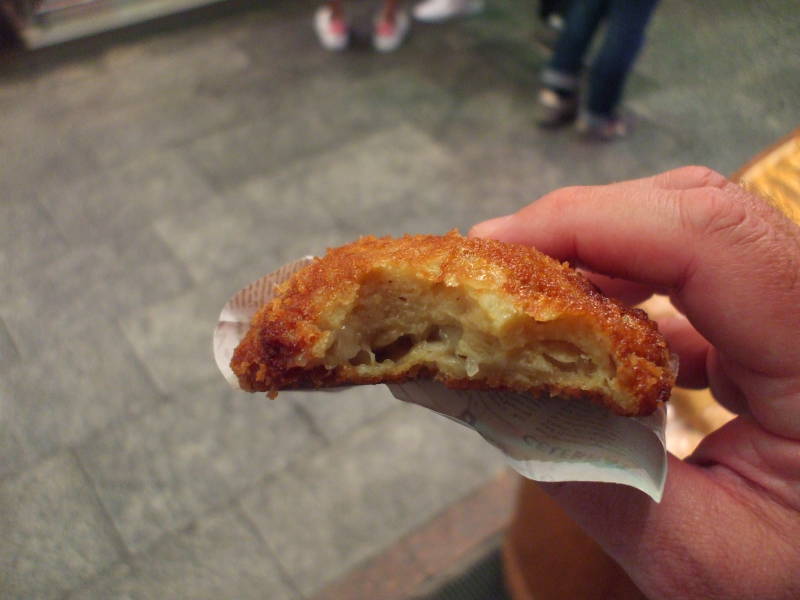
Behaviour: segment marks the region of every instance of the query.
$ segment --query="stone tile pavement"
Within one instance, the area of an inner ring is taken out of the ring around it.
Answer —
[[[635,136],[613,145],[582,144],[571,132],[543,132],[534,127],[532,112],[536,75],[544,59],[530,42],[536,24],[532,6],[522,0],[491,0],[483,16],[444,26],[417,27],[401,52],[381,57],[361,47],[341,55],[320,51],[309,28],[312,1],[233,2],[32,54],[5,49],[0,65],[0,541],[0,598],[308,598],[497,474],[503,462],[473,434],[416,407],[400,405],[378,387],[322,394],[284,394],[275,402],[231,391],[217,374],[210,353],[210,335],[218,310],[232,291],[286,261],[368,233],[441,232],[512,210],[562,185],[604,183],[698,161],[729,173],[759,149],[797,125],[800,82],[792,57],[799,55],[800,22],[794,1],[707,3],[669,0],[657,12],[646,51],[632,76],[626,103],[640,121]],[[360,26],[369,24],[370,3],[354,3]]]

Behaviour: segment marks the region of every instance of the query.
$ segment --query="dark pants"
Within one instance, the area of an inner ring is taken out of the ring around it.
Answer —
[[[556,14],[563,17],[568,10],[569,4],[569,0],[540,0],[539,15],[542,20],[546,20],[551,14]]]
[[[643,44],[645,31],[658,0],[572,0],[566,18],[566,27],[557,42],[554,53],[543,77],[545,85],[567,92],[576,90],[584,57],[593,36],[603,20],[607,21],[607,31],[601,47],[591,66],[589,77],[588,111],[593,116],[610,118],[614,117],[627,76]]]

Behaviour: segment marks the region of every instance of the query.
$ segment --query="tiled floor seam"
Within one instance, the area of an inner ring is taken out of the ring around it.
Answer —
[[[294,581],[277,556],[267,543],[260,530],[248,515],[240,503],[241,495],[236,498],[232,504],[232,508],[235,515],[245,527],[258,541],[264,551],[272,560],[284,584],[291,589],[294,595],[298,598],[305,598]]]
[[[343,445],[350,439],[373,424],[383,419],[387,419],[401,408],[396,407],[374,417],[330,441],[325,435],[320,435],[323,445],[316,450],[288,461],[282,469],[266,473],[262,477],[238,491],[228,504],[236,502],[270,480],[285,472],[296,471],[302,467],[304,463],[308,463],[323,453],[328,452],[335,452],[339,446]],[[197,517],[203,516],[214,510],[212,509]]]
[[[303,406],[299,404],[295,404],[293,407],[295,411],[299,415],[309,428],[313,434],[320,438],[323,443],[322,448],[326,448],[333,442],[335,438],[329,438],[318,425],[309,411]]]
[[[0,316],[0,341],[5,340],[5,344],[8,344],[11,354],[10,358],[9,356],[6,362],[13,363],[18,362],[22,357],[19,347],[12,334],[7,327],[1,315]]]
[[[399,406],[375,417],[330,442],[324,436],[320,437],[324,445],[314,452],[300,456],[287,462],[281,469],[265,473],[250,484],[243,487],[232,494],[222,501],[193,516],[191,520],[173,529],[164,532],[145,546],[132,553],[127,549],[121,536],[114,525],[114,531],[119,537],[115,541],[119,540],[125,548],[128,563],[137,556],[148,552],[168,538],[192,527],[197,521],[227,510],[234,509],[241,511],[240,499],[267,482],[282,473],[300,468],[304,463],[312,460],[324,451],[334,451],[338,444],[342,443],[366,427],[367,423],[373,423],[394,413]],[[70,450],[74,455],[82,471],[92,484],[92,492],[98,501],[103,510],[104,517],[111,518],[102,502],[99,498],[94,487],[94,481],[86,471],[76,451]],[[145,417],[141,415],[137,415],[137,419]],[[94,432],[91,437],[101,433]],[[86,443],[89,438],[80,443]]]
[[[420,590],[445,577],[460,565],[467,563],[479,556],[481,551],[496,545],[509,521],[517,477],[508,470],[504,470],[454,501],[414,529],[406,533],[390,545],[375,553],[310,596],[310,600],[348,600],[369,589],[383,598],[398,600],[414,597]],[[472,532],[467,539],[461,538],[461,544],[448,545],[445,552],[431,558],[435,564],[429,564],[420,555],[428,545],[425,540],[445,538],[448,529],[455,527],[465,529],[464,524],[475,511],[489,512],[488,521],[477,533]],[[402,589],[381,587],[390,578],[385,569],[387,564],[393,564],[389,558],[402,550],[410,555],[413,560],[405,562],[401,568],[409,569],[409,565],[419,564],[423,570],[421,574],[416,567],[411,567],[412,571],[404,574],[392,573],[394,580],[402,579]]]
[[[90,443],[94,439],[103,435],[108,431],[128,423],[134,423],[170,401],[169,395],[164,393],[156,384],[151,373],[147,370],[120,327],[120,332],[125,341],[124,342],[132,352],[153,390],[157,392],[157,403],[139,412],[121,414],[116,418],[105,424],[88,432],[83,438],[63,447],[58,447],[48,452],[34,456],[32,460],[23,465],[20,469],[0,475],[0,483],[19,475],[24,472],[34,468],[39,464],[61,453],[66,450],[74,455],[83,473],[88,477],[88,473],[79,458],[79,448]]]
[[[141,229],[149,229],[157,238],[163,242],[167,254],[174,259],[175,263],[178,264],[192,285],[185,289],[173,292],[172,295],[168,295],[158,299],[156,304],[160,304],[165,303],[180,297],[188,293],[194,289],[198,289],[202,282],[195,277],[184,261],[175,252],[174,246],[165,239],[156,227],[152,227],[152,222],[150,225]],[[117,319],[120,329],[122,329],[121,319],[137,313],[131,311],[131,313],[119,316]],[[140,310],[148,308],[147,307],[138,307]]]
[[[414,127],[413,123],[402,118],[398,118],[396,122],[386,123],[355,134],[350,134],[344,139],[337,139],[312,150],[307,151],[271,167],[249,176],[238,178],[235,183],[221,184],[215,180],[214,176],[208,173],[191,154],[183,151],[184,147],[218,132],[206,133],[178,143],[167,144],[162,148],[178,152],[181,156],[213,191],[222,194],[231,190],[246,186],[248,182],[259,179],[267,178],[281,174],[288,169],[301,168],[304,163],[316,161],[327,155],[336,155],[344,152],[347,147],[364,141],[387,130],[406,124]],[[242,121],[237,127],[243,127],[258,119],[251,118]]]
[[[70,247],[72,243],[61,228],[57,220],[44,203],[38,198],[34,198],[30,200],[25,200],[25,202],[29,202],[35,205],[38,210],[46,219],[52,227],[52,229],[58,236],[65,246]]]
[[[121,556],[121,561],[129,565],[132,554],[125,543],[123,538],[120,532],[117,528],[110,514],[97,491],[94,480],[86,469],[80,458],[79,453],[72,448],[68,450],[72,456],[86,481],[102,515],[107,532]]]
[[[158,394],[159,401],[153,408],[166,404],[172,394],[160,386],[157,379],[150,369],[148,364],[140,354],[134,343],[129,338],[124,326],[123,321],[127,317],[137,313],[133,312],[132,313],[115,316],[114,323],[125,343],[138,363],[140,370],[147,376],[147,382]],[[179,298],[190,290],[184,290],[169,298],[165,298],[156,302],[158,304]],[[209,331],[209,355],[211,352],[211,331]],[[189,272],[190,280],[195,280]],[[168,249],[172,254],[172,248]],[[196,383],[201,383],[199,379]],[[178,261],[183,265],[182,261]],[[156,235],[161,235],[156,232]]]
[[[254,529],[253,525],[247,520],[241,518],[243,512],[239,503],[239,498],[249,490],[244,490],[237,495],[230,497],[225,501],[210,507],[187,522],[171,530],[164,532],[145,546],[134,552],[129,552],[120,535],[118,541],[123,544],[125,555],[123,559],[113,564],[80,587],[70,591],[63,600],[68,600],[74,594],[89,586],[94,582],[100,579],[106,574],[123,563],[135,572],[137,558],[148,554],[171,538],[191,530],[199,521],[231,510],[249,529]],[[98,499],[105,518],[110,518],[105,507]],[[81,471],[85,473],[83,465],[78,461]],[[268,480],[273,474],[265,476],[264,480]],[[93,496],[97,496],[92,483]],[[258,535],[259,543],[263,542],[262,538]],[[115,526],[114,530],[118,536],[119,534]]]

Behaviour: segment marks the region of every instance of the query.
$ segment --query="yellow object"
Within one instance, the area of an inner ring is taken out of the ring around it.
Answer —
[[[733,179],[749,190],[766,199],[778,208],[796,223],[800,224],[800,127],[788,136],[757,156],[734,175]]]

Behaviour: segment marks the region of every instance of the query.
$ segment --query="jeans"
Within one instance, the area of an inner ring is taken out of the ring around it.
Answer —
[[[539,11],[539,16],[542,20],[546,20],[550,15],[555,14],[563,16],[568,12],[569,4],[570,4],[568,0],[540,0]]]
[[[590,68],[587,109],[591,117],[614,118],[628,74],[643,44],[645,29],[659,0],[572,0],[566,18],[566,27],[557,42],[554,53],[543,75],[544,84],[561,92],[576,92],[578,85],[578,78],[583,65],[583,60],[592,38],[604,18],[607,22],[607,29],[604,40]]]

